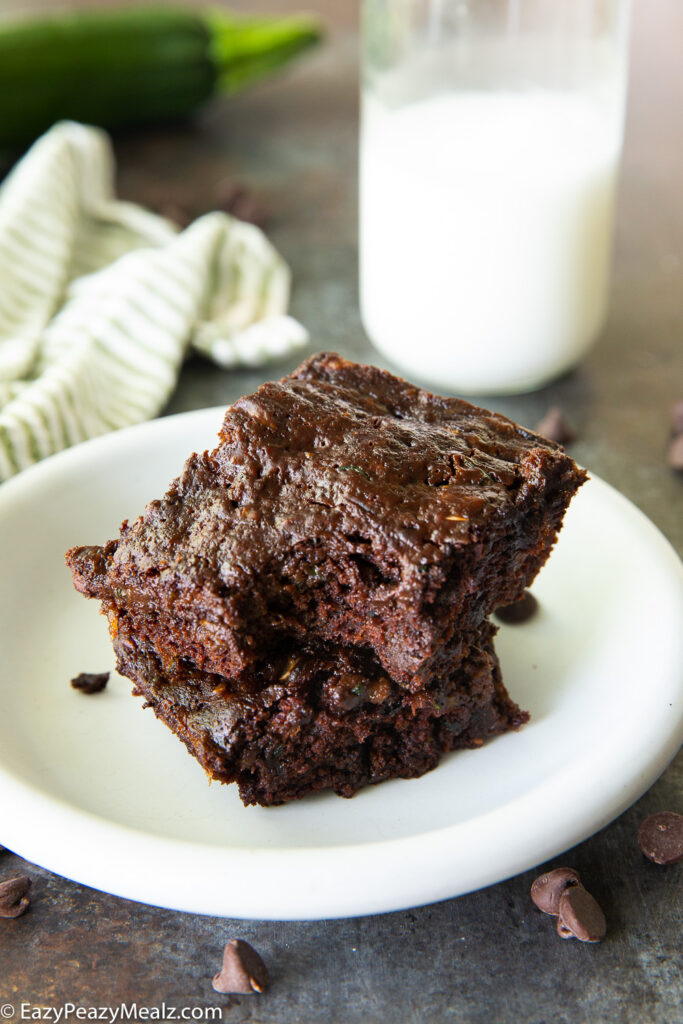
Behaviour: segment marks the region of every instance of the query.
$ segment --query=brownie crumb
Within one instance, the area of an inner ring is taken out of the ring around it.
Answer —
[[[29,900],[27,895],[31,885],[31,880],[26,876],[17,876],[0,882],[0,918],[16,918],[22,915],[29,907]]]
[[[525,591],[521,599],[511,604],[498,607],[493,614],[502,622],[506,624],[520,624],[525,622],[534,617],[538,610],[539,606],[538,601],[530,591]]]
[[[82,673],[71,680],[71,687],[85,694],[93,694],[98,693],[104,690],[108,682],[110,673],[106,672],[103,673]]]
[[[683,858],[683,816],[674,812],[666,811],[655,813],[644,820],[638,831],[638,842],[644,855],[655,864],[662,865],[670,865],[676,863]]]
[[[234,939],[228,942],[224,949],[222,970],[214,976],[212,986],[215,991],[224,994],[246,994],[261,993],[265,991],[269,984],[269,975],[267,969],[260,956],[246,941]]]
[[[546,414],[534,429],[534,432],[561,445],[570,444],[575,438],[575,433],[568,423],[562,410],[558,407],[551,407]]]

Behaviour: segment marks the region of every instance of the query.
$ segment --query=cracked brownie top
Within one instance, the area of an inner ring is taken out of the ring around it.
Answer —
[[[140,561],[167,566],[180,563],[192,573],[227,585],[238,584],[276,556],[295,549],[300,542],[365,546],[384,568],[420,571],[439,561],[451,548],[476,541],[487,527],[495,528],[506,515],[542,499],[546,486],[567,483],[577,475],[573,463],[557,445],[460,399],[435,396],[374,367],[359,366],[334,355],[324,354],[310,358],[290,377],[263,385],[253,395],[239,399],[226,413],[217,449],[191,457],[163,500],[151,503],[142,518],[122,533],[128,547],[135,545]]]

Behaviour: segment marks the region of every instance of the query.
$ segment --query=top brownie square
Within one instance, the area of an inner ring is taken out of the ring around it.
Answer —
[[[151,502],[137,522],[123,524],[119,538],[101,547],[76,548],[68,555],[78,590],[101,599],[113,620],[119,612],[131,616],[138,634],[205,670],[233,678],[257,664],[274,647],[293,639],[314,637],[373,650],[392,679],[411,689],[425,685],[445,643],[457,633],[476,629],[496,606],[516,600],[530,583],[551,551],[567,504],[586,476],[558,446],[465,401],[433,395],[377,368],[357,365],[331,353],[308,358],[291,376],[265,385],[228,408],[215,450],[191,456],[163,499]]]

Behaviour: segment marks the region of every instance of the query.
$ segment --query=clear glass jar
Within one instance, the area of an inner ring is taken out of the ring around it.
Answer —
[[[607,307],[616,184],[622,141],[627,69],[628,0],[363,0],[364,63],[360,155],[360,283],[362,320],[373,343],[409,376],[433,386],[465,393],[513,393],[537,388],[577,364],[600,333]]]

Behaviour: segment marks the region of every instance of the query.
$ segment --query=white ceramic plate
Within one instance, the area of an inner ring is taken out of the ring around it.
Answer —
[[[190,451],[211,446],[223,414],[215,409],[163,419],[92,441],[48,460],[0,487],[0,841],[25,857],[70,878],[131,899],[193,912],[265,919],[311,919],[383,912],[451,897],[500,880],[542,862],[598,830],[639,797],[666,767],[682,741],[683,588],[677,556],[650,522],[619,494],[595,477],[575,498],[555,552],[534,587],[543,611],[527,625],[501,628],[497,643],[508,690],[533,718],[521,732],[499,737],[480,750],[450,754],[438,769],[416,781],[390,781],[347,800],[326,794],[277,809],[243,808],[233,787],[212,785],[178,740],[130,695],[130,683],[114,675],[104,693],[89,698],[73,691],[68,682],[77,672],[107,670],[114,664],[105,622],[95,605],[74,593],[62,553],[76,543],[97,543],[114,535],[122,518],[136,516],[147,500],[162,493]]]

